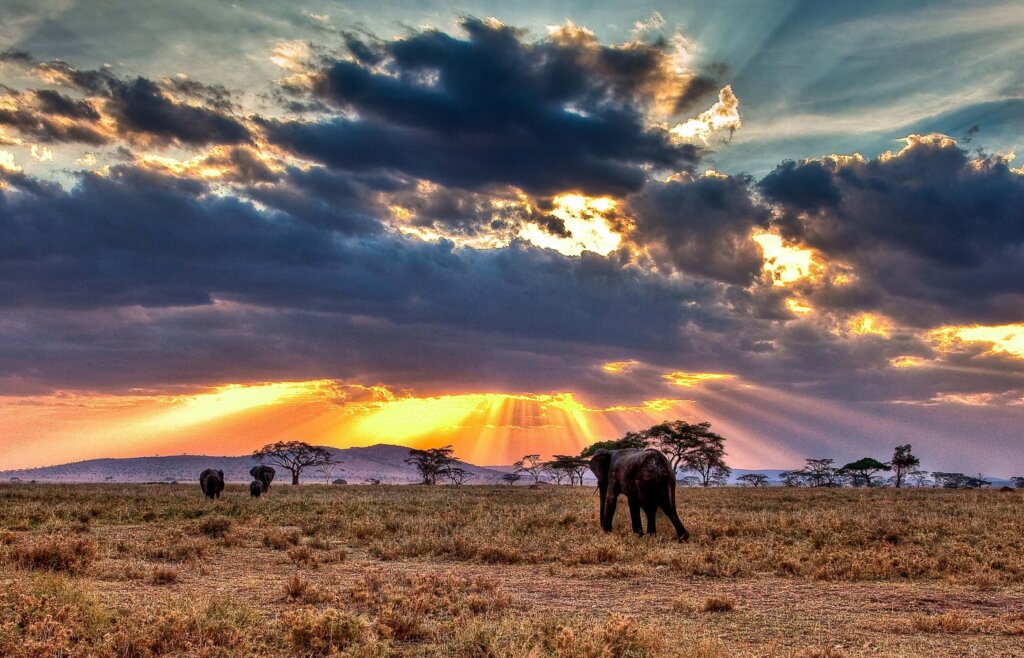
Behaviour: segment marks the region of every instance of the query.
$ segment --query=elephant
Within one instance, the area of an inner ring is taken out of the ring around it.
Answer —
[[[251,497],[259,497],[263,492],[263,486],[261,482],[255,480],[249,484],[249,488]]]
[[[224,479],[223,470],[205,469],[200,475],[200,486],[205,496],[210,499],[219,499],[220,495],[224,488]]]
[[[276,473],[275,469],[273,467],[265,465],[257,465],[250,470],[250,474],[256,481],[260,483],[262,489],[262,493],[266,493],[269,489],[270,485],[274,478]]]
[[[644,450],[632,449],[608,450],[602,449],[595,452],[588,466],[597,478],[600,496],[600,525],[605,532],[611,532],[618,496],[625,493],[628,502],[633,532],[639,535],[643,534],[640,511],[644,511],[647,518],[647,534],[656,534],[655,516],[660,506],[673,525],[679,541],[686,541],[689,536],[675,509],[675,494],[676,484],[674,470],[665,455],[655,449],[649,448]]]

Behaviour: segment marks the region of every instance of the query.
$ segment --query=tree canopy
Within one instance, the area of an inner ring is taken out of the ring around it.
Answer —
[[[449,445],[440,448],[418,449],[409,449],[409,456],[404,461],[415,466],[421,475],[421,484],[433,485],[437,483],[438,478],[445,475],[446,471],[454,465],[455,461],[453,457],[454,448]]]
[[[292,477],[292,485],[298,485],[301,472],[305,469],[335,463],[329,451],[322,447],[313,446],[307,443],[299,441],[278,441],[253,452],[252,456],[255,460],[272,464],[278,466],[291,473]]]
[[[916,469],[920,464],[920,459],[911,453],[912,447],[909,443],[905,445],[899,445],[895,447],[893,457],[890,463],[893,471],[893,483],[895,487],[900,488],[902,487],[908,475]]]
[[[848,463],[842,467],[842,471],[852,475],[855,486],[862,485],[871,487],[874,482],[872,478],[879,472],[892,470],[890,465],[869,457],[865,457],[856,461]]]

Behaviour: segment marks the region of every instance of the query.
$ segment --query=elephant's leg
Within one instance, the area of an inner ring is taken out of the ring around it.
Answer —
[[[642,535],[643,531],[640,513],[640,506],[639,502],[633,498],[627,498],[631,520],[632,530],[635,534]]]
[[[656,504],[649,503],[644,506],[644,510],[647,518],[647,534],[656,534],[656,516],[657,508]]]
[[[662,508],[671,522],[676,532],[679,541],[687,541],[689,536],[688,532],[679,518],[674,505],[671,499],[667,497],[662,502]]]
[[[611,532],[615,513],[617,505],[617,494],[610,491],[605,500],[605,511],[602,520],[602,529],[606,532]]]

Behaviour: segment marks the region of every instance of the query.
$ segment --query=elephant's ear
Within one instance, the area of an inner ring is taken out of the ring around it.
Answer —
[[[223,478],[224,473],[223,470],[217,470],[218,474]]]
[[[251,476],[255,477],[256,475],[257,466],[253,466],[250,470],[249,472]]]
[[[609,474],[612,453],[604,448],[595,452],[590,461],[589,467],[596,477],[599,484],[607,482]]]

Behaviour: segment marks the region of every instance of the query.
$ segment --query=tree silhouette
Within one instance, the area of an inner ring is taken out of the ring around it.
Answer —
[[[562,484],[563,478],[568,478],[570,486],[574,485],[578,482],[582,487],[584,474],[589,466],[589,462],[585,458],[566,455],[554,455],[552,460],[545,464],[547,471],[551,472],[555,477],[558,484]]]
[[[446,468],[442,473],[456,486],[460,486],[473,477],[473,473],[461,467],[454,466]]]
[[[438,477],[443,475],[446,470],[452,467],[455,461],[452,456],[454,452],[453,447],[449,445],[440,448],[420,449],[409,449],[409,456],[403,462],[414,465],[420,473],[422,484],[431,485],[436,484]]]
[[[863,484],[864,486],[871,487],[873,482],[872,478],[879,472],[892,470],[890,465],[869,457],[866,457],[859,460],[846,464],[841,470],[853,476],[855,486]]]
[[[803,486],[805,483],[805,479],[807,476],[807,472],[803,469],[796,470],[784,471],[778,475],[784,486],[791,487]]]
[[[589,445],[581,451],[581,457],[589,458],[598,450],[602,449],[613,450],[633,448],[634,449],[642,449],[648,447],[648,438],[644,432],[630,432],[620,439],[600,441]]]
[[[1024,476],[1015,476],[1010,478],[1011,481],[1017,489],[1024,489]]]
[[[910,444],[895,446],[893,458],[890,463],[893,471],[893,483],[896,488],[901,488],[907,476],[920,465],[920,460],[911,453],[912,446]]]
[[[739,476],[736,481],[756,488],[768,486],[769,480],[768,476],[758,473],[752,473]]]
[[[322,466],[333,462],[331,455],[325,448],[313,446],[307,443],[299,441],[280,441],[266,446],[252,453],[252,458],[260,462],[266,462],[278,466],[291,473],[292,477],[292,485],[298,485],[301,472],[306,468]]]
[[[809,486],[816,487],[834,487],[841,486],[843,482],[843,473],[838,469],[833,466],[834,460],[830,458],[822,459],[805,459],[806,464],[803,470]]]
[[[522,479],[522,474],[515,472],[508,473],[504,473],[500,478],[508,484],[512,485],[516,482]]]
[[[517,472],[525,473],[532,477],[535,485],[539,483],[542,475],[546,468],[546,463],[540,460],[540,454],[530,454],[525,456],[513,464]]]

